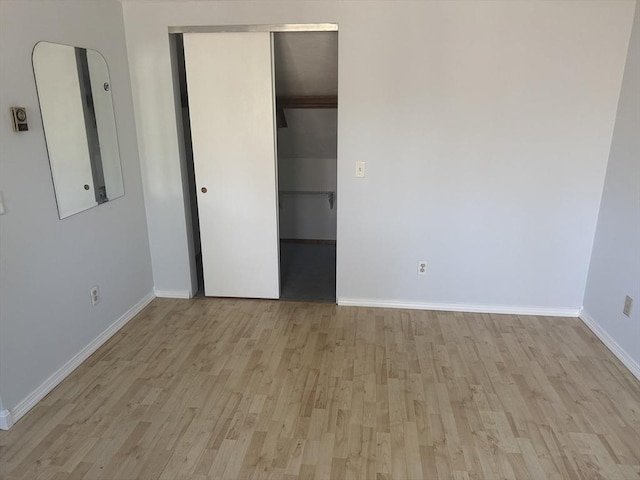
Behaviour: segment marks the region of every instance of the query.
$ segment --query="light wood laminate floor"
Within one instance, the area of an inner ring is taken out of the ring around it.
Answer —
[[[74,372],[8,432],[0,432],[0,471],[3,479],[55,480],[90,479],[377,479],[638,479],[640,475],[640,384],[578,319],[374,309],[271,301],[198,298],[191,300],[157,299]]]

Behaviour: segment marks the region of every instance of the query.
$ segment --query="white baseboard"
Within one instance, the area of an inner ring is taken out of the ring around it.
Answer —
[[[0,430],[9,430],[13,424],[13,419],[12,415],[10,411],[5,409],[5,410],[0,411]]]
[[[155,298],[155,294],[150,292],[106,329],[97,337],[48,378],[37,388],[16,406],[10,413],[14,424],[32,408],[54,388],[59,384],[70,374],[84,361],[126,324]]]
[[[580,311],[579,309],[520,306],[475,305],[463,304],[450,304],[428,303],[405,301],[389,300],[346,298],[338,298],[337,305],[344,306],[351,306],[404,309],[423,310],[446,311],[473,313],[505,314],[520,315],[554,316],[557,317],[577,317]]]
[[[187,299],[192,298],[191,292],[188,290],[164,290],[154,289],[155,296],[161,298],[166,298]]]
[[[578,316],[583,322],[604,344],[624,365],[639,381],[640,379],[640,364],[633,359],[586,311],[583,308]]]

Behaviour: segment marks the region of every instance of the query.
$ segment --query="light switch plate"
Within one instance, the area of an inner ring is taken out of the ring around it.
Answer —
[[[365,162],[363,161],[356,161],[355,176],[359,178],[365,177]]]

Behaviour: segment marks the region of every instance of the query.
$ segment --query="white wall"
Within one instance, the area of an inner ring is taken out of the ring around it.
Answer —
[[[279,234],[282,239],[336,240],[336,223],[337,199],[334,194],[333,208],[331,208],[327,195],[314,195],[281,193],[279,200]],[[336,192],[336,158],[278,158],[279,179],[279,191],[284,192]]]
[[[633,31],[628,54],[607,170],[585,295],[583,317],[634,372],[640,379],[640,133],[640,8],[636,7]],[[634,303],[630,318],[622,314],[625,295],[632,296]]]
[[[287,128],[278,128],[278,182],[280,191],[298,192],[337,191],[337,109],[286,109]],[[337,201],[334,195],[334,205],[332,209],[326,195],[310,195],[280,194],[279,207],[280,238],[297,239],[336,240],[336,213]]]
[[[185,291],[191,288],[186,230],[167,30],[169,26],[200,25],[338,22],[339,31],[338,192],[338,296],[341,302],[377,303],[501,311],[576,314],[582,302],[634,7],[632,1],[530,1],[385,2],[367,1],[314,2],[292,1],[145,2],[123,4],[156,288]],[[367,178],[354,179],[354,162],[367,161]],[[416,276],[417,260],[428,260],[428,275]]]
[[[43,393],[55,383],[52,375],[83,352],[124,314],[145,299],[152,289],[152,278],[125,44],[121,6],[116,2],[24,1],[1,1],[0,6],[0,186],[7,212],[0,217],[0,389],[3,405],[15,415],[23,412]],[[125,196],[63,220],[58,217],[31,62],[32,47],[40,40],[83,46],[101,51],[109,64],[125,186]],[[29,117],[29,132],[12,133],[8,111],[10,106],[25,106]],[[99,284],[101,301],[95,308],[90,305],[89,287]]]
[[[337,155],[337,109],[296,109],[284,109],[288,127],[278,129],[278,156],[282,158],[331,158],[335,159]]]

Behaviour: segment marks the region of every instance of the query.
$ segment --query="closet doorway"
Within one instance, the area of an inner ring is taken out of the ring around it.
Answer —
[[[184,126],[183,171],[191,205],[192,234],[199,288],[204,295],[335,302],[337,182],[337,26],[329,24],[309,25],[206,27],[176,27],[171,29],[175,89],[179,125]]]
[[[280,273],[281,299],[335,302],[336,282],[336,261],[337,165],[338,32],[284,32],[273,34],[277,125],[277,153],[279,196]]]

